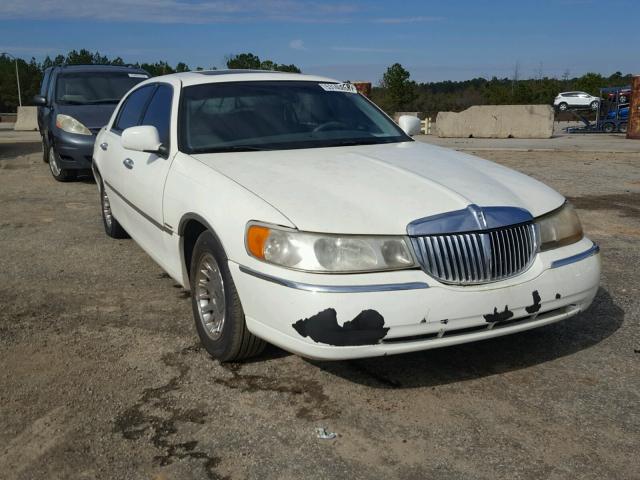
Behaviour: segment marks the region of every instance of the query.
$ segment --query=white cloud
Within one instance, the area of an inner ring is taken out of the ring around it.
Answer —
[[[378,18],[372,19],[373,23],[388,24],[395,24],[416,23],[435,22],[443,20],[443,17],[427,16],[412,16],[410,17]]]
[[[349,46],[333,46],[330,50],[342,52],[363,53],[394,53],[401,52],[402,50],[386,48],[365,47]]]
[[[295,39],[290,41],[289,46],[291,49],[298,50],[307,50],[307,49],[304,44],[303,40],[299,39]]]
[[[358,10],[356,6],[344,3],[324,3],[316,1],[302,0],[198,0],[194,1],[184,0],[85,0],[81,1],[71,0],[3,0],[0,4],[0,19],[43,19],[89,20],[119,22],[200,24],[217,23],[240,23],[268,21],[318,23],[335,23],[349,21]]]

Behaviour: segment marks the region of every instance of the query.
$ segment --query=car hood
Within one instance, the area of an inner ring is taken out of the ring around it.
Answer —
[[[103,104],[99,105],[56,105],[56,113],[61,114],[68,115],[74,118],[90,129],[99,129],[107,124],[117,104]]]
[[[525,175],[491,162],[458,152],[418,142],[404,142],[392,144],[237,153],[198,154],[194,157],[256,194],[281,212],[300,230],[333,233],[376,234],[405,234],[408,223],[419,218],[462,209],[471,204],[482,206],[510,206],[524,208],[534,216],[546,213],[562,205],[564,197],[545,185]]]

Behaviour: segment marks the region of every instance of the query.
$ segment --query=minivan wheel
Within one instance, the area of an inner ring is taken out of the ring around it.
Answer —
[[[48,146],[48,162],[51,173],[55,180],[62,182],[67,182],[76,179],[76,171],[64,169],[60,166],[59,157],[55,150],[53,146]]]
[[[42,154],[44,163],[48,163],[49,161],[49,157],[48,146],[46,141],[44,137],[42,137],[42,147],[43,151]]]
[[[129,235],[119,223],[113,215],[109,198],[102,182],[100,182],[100,188],[101,214],[105,231],[105,232],[110,238],[123,239],[129,238]]]
[[[204,347],[212,357],[222,362],[242,360],[260,354],[267,344],[247,330],[244,314],[240,300],[228,267],[226,254],[213,234],[207,230],[200,235],[195,244],[191,260],[190,273],[191,301],[197,332]]]

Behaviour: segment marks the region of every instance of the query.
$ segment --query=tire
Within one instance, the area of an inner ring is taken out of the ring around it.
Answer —
[[[71,181],[76,179],[77,173],[75,170],[70,170],[61,168],[59,162],[59,157],[55,150],[53,146],[48,146],[47,153],[49,168],[51,173],[54,179],[60,182],[66,182]]]
[[[603,125],[603,131],[606,133],[613,133],[616,129],[615,125],[612,123],[608,122]]]
[[[620,104],[624,104],[627,103],[627,99],[628,100],[626,95],[621,95],[619,98],[619,102]]]
[[[49,161],[49,157],[48,146],[44,136],[42,137],[43,161],[44,163],[48,163]]]
[[[267,344],[247,330],[244,314],[239,297],[228,267],[227,257],[221,245],[211,232],[205,231],[198,238],[194,247],[190,268],[191,301],[196,328],[202,344],[210,355],[221,362],[236,361],[259,355]]]
[[[627,133],[628,128],[628,124],[626,123],[620,123],[619,126],[619,132],[623,133]]]
[[[561,102],[558,106],[558,110],[562,112],[566,111],[568,108],[568,104],[565,102]]]
[[[590,104],[590,106],[591,110],[596,111],[599,109],[599,105],[600,105],[599,101],[592,101]]]
[[[128,234],[115,218],[111,210],[110,202],[102,181],[100,179],[100,187],[99,189],[100,195],[101,215],[105,231],[108,236],[115,239],[123,239],[130,238]]]

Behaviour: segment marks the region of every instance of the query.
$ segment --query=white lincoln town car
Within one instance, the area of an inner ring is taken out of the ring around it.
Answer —
[[[578,314],[590,305],[598,288],[600,272],[599,248],[585,236],[575,211],[562,195],[532,178],[485,160],[412,140],[412,119],[400,117],[402,129],[351,85],[323,77],[285,73],[230,70],[190,72],[152,78],[135,86],[122,100],[110,120],[97,136],[93,166],[100,193],[102,217],[107,235],[117,238],[131,237],[173,278],[190,291],[197,332],[208,353],[224,362],[259,354],[267,341],[295,354],[318,359],[344,359],[403,353],[486,339],[547,325]]]

